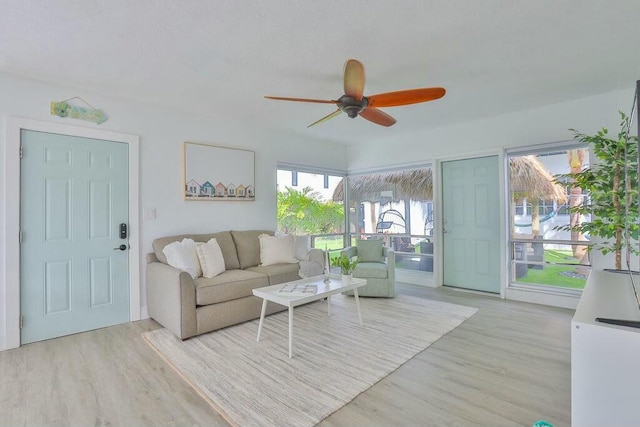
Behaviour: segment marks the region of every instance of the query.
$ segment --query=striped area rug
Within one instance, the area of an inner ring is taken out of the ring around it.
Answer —
[[[258,320],[252,321],[182,341],[164,328],[142,334],[145,340],[233,426],[313,426],[349,402],[474,314],[478,309],[403,295],[392,299],[360,298],[364,326],[359,326],[354,298],[339,295],[332,297],[332,316],[327,316],[326,300],[296,308],[294,312],[294,358],[288,359],[288,319],[286,311],[269,316],[265,319],[260,342],[256,342]]]

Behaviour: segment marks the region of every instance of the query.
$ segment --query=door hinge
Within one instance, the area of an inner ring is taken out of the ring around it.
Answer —
[[[23,232],[21,229],[19,232],[19,243],[23,243]]]
[[[22,159],[23,157],[23,147],[24,146],[20,145],[19,150],[19,158]]]
[[[21,314],[19,317],[19,329],[23,329],[24,323],[24,318]]]

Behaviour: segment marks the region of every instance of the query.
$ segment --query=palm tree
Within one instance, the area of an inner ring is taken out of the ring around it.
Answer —
[[[532,206],[532,233],[535,238],[540,235],[539,200],[555,200],[559,203],[564,203],[566,200],[566,194],[564,188],[560,185],[554,182],[554,178],[542,163],[538,160],[536,156],[529,155],[525,156],[514,157],[509,159],[510,179],[510,188],[512,195],[512,218],[515,211],[515,201],[525,198],[531,202]]]
[[[575,181],[571,181],[571,184],[569,192],[569,208],[570,216],[571,238],[572,241],[586,240],[585,236],[576,228],[581,222],[582,217],[579,212],[576,212],[575,208],[581,206],[583,202],[582,189],[580,186],[575,184]],[[570,174],[576,174],[582,172],[582,168],[586,151],[583,149],[568,150],[568,160],[570,168]],[[587,251],[588,247],[575,245],[572,248],[574,258],[583,259]]]

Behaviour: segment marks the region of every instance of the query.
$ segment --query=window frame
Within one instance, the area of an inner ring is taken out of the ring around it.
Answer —
[[[531,239],[514,237],[512,231],[516,225],[515,218],[510,211],[510,204],[512,199],[509,166],[509,160],[515,157],[531,155],[551,155],[577,149],[586,149],[591,163],[593,159],[593,153],[591,147],[574,140],[566,140],[551,143],[520,147],[505,150],[505,196],[507,216],[506,224],[507,228],[505,235],[508,249],[507,289],[515,289],[541,291],[559,296],[578,296],[582,294],[582,289],[577,289],[559,286],[531,283],[517,282],[516,275],[517,264],[535,264],[546,265],[546,261],[539,262],[524,260],[516,260],[516,243],[525,244],[545,244],[593,246],[593,242],[556,239]],[[531,215],[531,201],[525,200],[522,205],[525,206],[524,215]],[[559,212],[564,207],[558,206],[554,200],[554,208]],[[592,269],[592,263],[590,262],[584,266]],[[539,209],[544,205],[540,202]],[[553,263],[551,265],[561,265]]]

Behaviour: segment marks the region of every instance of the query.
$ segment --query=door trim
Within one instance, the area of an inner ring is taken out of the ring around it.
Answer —
[[[20,347],[20,330],[19,326],[20,310],[20,245],[18,239],[20,224],[20,170],[19,153],[21,130],[28,130],[68,135],[94,139],[119,142],[128,144],[129,160],[128,168],[129,174],[129,228],[130,232],[129,243],[133,250],[128,251],[129,255],[130,321],[140,320],[141,313],[140,296],[140,251],[139,202],[139,136],[134,135],[20,118],[8,117],[6,124],[6,138],[4,162],[5,174],[5,223],[4,227],[5,237],[5,266],[4,281],[6,288],[5,301],[6,349]]]

